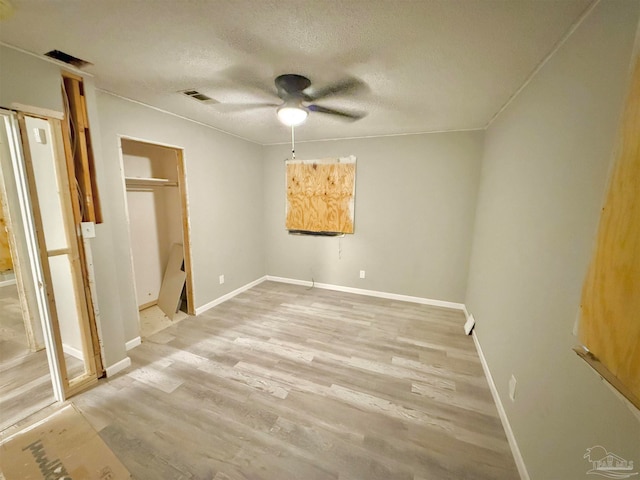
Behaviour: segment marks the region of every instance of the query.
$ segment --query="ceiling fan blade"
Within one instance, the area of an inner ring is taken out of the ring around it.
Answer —
[[[278,95],[271,85],[261,80],[264,76],[264,74],[249,68],[240,66],[232,66],[220,72],[220,76],[225,79],[228,84],[227,86],[236,86],[247,87],[251,89],[267,95],[270,97],[274,97]]]
[[[228,113],[232,113],[252,110],[264,108],[273,108],[281,105],[278,103],[261,103],[220,103],[213,105],[213,108],[221,112]]]
[[[313,104],[306,107],[313,112],[328,114],[338,116],[350,120],[355,121],[360,119],[366,116],[366,112],[351,112],[323,107],[318,105]]]
[[[369,89],[365,82],[353,77],[350,77],[343,80],[323,88],[317,89],[312,88],[303,93],[303,97],[305,101],[316,101],[331,96],[346,93],[351,94]]]

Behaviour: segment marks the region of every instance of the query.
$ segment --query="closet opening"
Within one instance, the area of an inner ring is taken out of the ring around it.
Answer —
[[[138,304],[140,336],[145,338],[195,313],[192,278],[189,219],[183,149],[121,136],[122,163],[126,190],[126,199],[136,300]]]

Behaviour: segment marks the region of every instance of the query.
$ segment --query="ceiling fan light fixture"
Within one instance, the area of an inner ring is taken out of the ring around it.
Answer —
[[[300,105],[296,104],[286,103],[277,110],[277,115],[279,119],[284,125],[292,127],[300,125],[305,121],[308,115],[308,111]]]

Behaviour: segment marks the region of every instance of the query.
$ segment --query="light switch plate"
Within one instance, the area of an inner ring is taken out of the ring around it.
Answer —
[[[34,130],[34,135],[36,143],[45,144],[47,143],[46,137],[46,133],[44,129],[35,127],[37,128],[32,129]]]
[[[95,223],[93,222],[81,222],[81,230],[83,238],[95,238],[96,234],[95,233]]]

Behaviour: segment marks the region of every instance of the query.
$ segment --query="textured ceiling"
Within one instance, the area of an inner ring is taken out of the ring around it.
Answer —
[[[93,63],[84,70],[94,75],[99,88],[164,109],[260,143],[287,142],[290,132],[277,121],[274,107],[242,111],[229,104],[272,102],[273,78],[283,72],[307,75],[319,88],[350,75],[364,81],[368,87],[352,95],[339,95],[318,103],[324,106],[368,111],[366,118],[352,123],[313,112],[305,124],[296,129],[296,139],[305,140],[482,128],[516,91],[592,2],[588,0],[426,0],[422,1],[346,0],[189,0],[11,0],[16,12],[0,23],[0,40],[39,55],[55,48]],[[190,88],[197,89],[222,103],[218,105],[202,105],[175,92]]]

